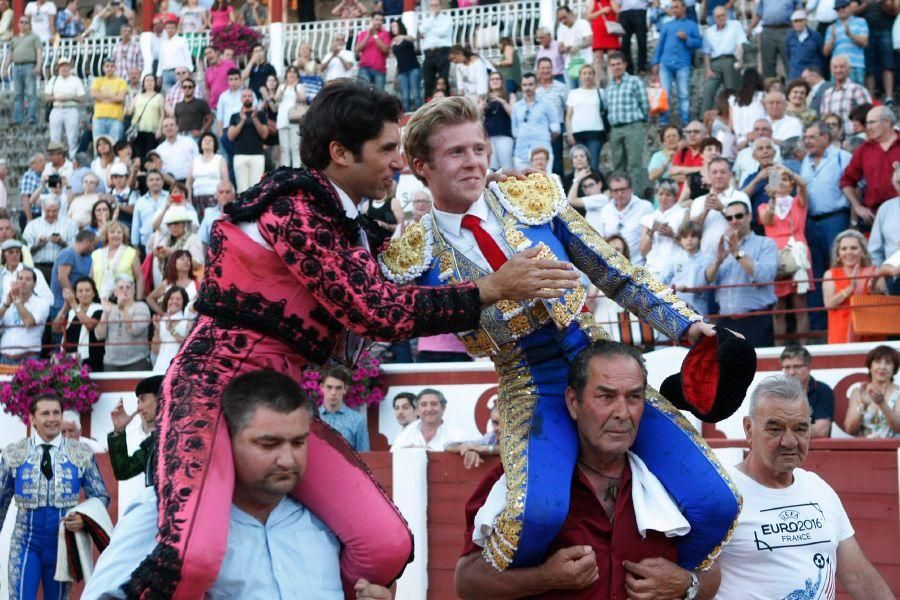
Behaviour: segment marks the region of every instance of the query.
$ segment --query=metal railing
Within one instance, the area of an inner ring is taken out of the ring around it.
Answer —
[[[446,10],[453,20],[453,42],[474,49],[486,59],[499,58],[499,38],[510,37],[523,57],[532,57],[537,51],[536,32],[539,20],[540,0],[524,0],[496,4]],[[369,27],[370,19],[366,18],[325,20],[308,23],[290,23],[285,25],[284,56],[288,64],[295,59],[302,43],[309,43],[314,57],[321,58],[330,52],[333,39],[339,33],[346,34],[351,51],[355,48],[357,34]],[[102,59],[111,55],[120,38],[111,36],[82,39],[58,39],[44,44],[42,69],[44,81],[52,75],[56,59],[65,55],[72,61],[74,74],[85,80],[102,75]],[[185,37],[193,52],[210,44],[209,31]],[[5,43],[0,46],[0,65],[4,65],[10,44]],[[579,0],[568,3],[578,15],[582,13],[585,2]],[[0,81],[0,89],[12,90],[12,79],[4,76]],[[428,15],[418,10],[415,14],[419,26]],[[269,32],[267,27],[256,28],[266,41]],[[565,0],[556,0],[559,5],[565,4]]]

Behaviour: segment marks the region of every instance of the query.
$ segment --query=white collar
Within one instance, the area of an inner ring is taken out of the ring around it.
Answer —
[[[357,206],[346,192],[332,179],[328,178],[329,181],[337,192],[339,199],[347,217],[351,219],[354,219],[360,214]]]
[[[35,432],[32,433],[32,443],[35,447],[40,448],[44,444],[48,444],[52,446],[57,449],[61,448],[63,437],[60,433],[53,440],[49,441],[45,441]]]
[[[489,209],[483,193],[469,208],[464,214],[451,213],[432,208],[433,214],[438,226],[439,230],[457,237],[461,235],[461,223],[464,216],[470,214],[478,217],[481,221],[486,222],[488,217]]]

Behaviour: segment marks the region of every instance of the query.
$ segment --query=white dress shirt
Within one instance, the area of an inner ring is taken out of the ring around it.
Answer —
[[[479,218],[483,229],[495,240],[508,259],[513,253],[507,246],[503,237],[501,224],[489,207],[483,195],[463,214],[449,213],[433,208],[433,215],[435,222],[443,237],[456,250],[488,273],[494,272],[478,246],[473,233],[469,230],[462,227],[462,220],[465,214],[471,214]]]

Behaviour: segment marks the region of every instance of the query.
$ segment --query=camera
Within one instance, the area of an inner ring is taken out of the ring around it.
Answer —
[[[60,174],[52,174],[48,176],[47,183],[48,187],[55,187],[61,185],[62,182]]]

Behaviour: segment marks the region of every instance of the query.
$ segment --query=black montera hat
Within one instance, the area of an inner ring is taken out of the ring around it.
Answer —
[[[667,378],[660,387],[660,393],[679,409],[689,411],[702,421],[712,423],[721,421],[732,415],[741,405],[756,373],[757,359],[755,350],[751,344],[724,327],[716,327],[716,336],[703,338],[690,349],[682,364],[681,372]]]
[[[139,397],[144,394],[150,393],[159,397],[164,376],[160,375],[156,375],[142,380],[137,385],[135,389],[135,395]]]

